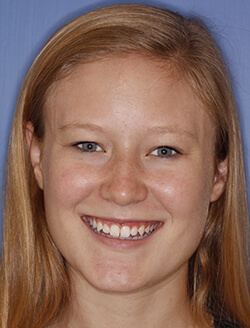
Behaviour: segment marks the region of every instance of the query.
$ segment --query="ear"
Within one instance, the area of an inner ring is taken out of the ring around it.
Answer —
[[[228,160],[226,157],[226,159],[218,164],[216,175],[215,175],[213,187],[210,201],[213,202],[219,199],[219,198],[222,194],[224,192],[227,179],[228,171]]]
[[[37,181],[38,185],[42,190],[43,188],[43,175],[41,157],[41,144],[38,140],[34,133],[34,128],[33,124],[29,121],[26,125],[26,129],[25,133],[26,141],[28,145],[30,153],[30,158],[34,173],[36,181]]]

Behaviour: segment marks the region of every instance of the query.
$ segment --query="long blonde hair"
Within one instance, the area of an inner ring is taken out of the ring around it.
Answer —
[[[188,291],[196,320],[205,327],[209,325],[208,318],[210,314],[217,320],[227,320],[232,323],[236,321],[244,327],[250,327],[249,292],[247,281],[247,242],[246,227],[248,219],[245,182],[240,131],[235,104],[226,69],[218,49],[210,34],[203,24],[194,19],[188,19],[169,11],[141,5],[118,5],[100,9],[75,19],[57,32],[47,43],[32,65],[22,86],[13,123],[9,147],[6,177],[6,192],[3,247],[0,271],[0,327],[17,328],[43,327],[55,321],[69,302],[70,294],[70,284],[64,260],[52,240],[48,231],[44,212],[43,195],[35,181],[29,158],[29,152],[25,140],[25,125],[29,120],[33,123],[36,136],[42,141],[44,132],[43,107],[53,83],[69,74],[75,65],[92,61],[108,56],[135,53],[168,63],[167,67],[181,75],[190,85],[200,101],[204,104],[214,124],[216,131],[216,139],[215,164],[227,157],[229,165],[226,190],[219,200],[211,204],[206,228],[201,243],[189,262],[189,278]]]

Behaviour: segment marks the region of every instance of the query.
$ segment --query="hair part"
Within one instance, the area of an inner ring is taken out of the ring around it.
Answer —
[[[247,282],[247,239],[244,231],[248,219],[245,182],[240,131],[235,104],[226,68],[217,46],[206,27],[199,20],[185,18],[173,12],[148,6],[136,5],[118,5],[100,9],[77,18],[58,31],[48,42],[35,60],[28,73],[20,93],[10,139],[7,170],[7,179],[3,250],[1,266],[0,305],[0,327],[42,327],[59,318],[60,313],[66,308],[70,297],[70,284],[64,260],[51,239],[46,222],[43,201],[43,194],[37,185],[29,159],[28,150],[25,140],[25,127],[28,120],[33,123],[36,137],[42,141],[44,136],[44,108],[46,100],[58,81],[68,76],[77,65],[87,63],[109,57],[134,54],[150,58],[165,64],[168,70],[188,83],[212,120],[215,130],[215,168],[223,159],[228,158],[228,176],[225,192],[219,200],[211,204],[206,227],[201,243],[189,263],[189,283],[188,290],[196,321],[206,327],[210,325],[209,315],[219,318],[238,321],[243,327],[250,326],[249,317],[249,296]],[[24,188],[22,194],[17,186]]]

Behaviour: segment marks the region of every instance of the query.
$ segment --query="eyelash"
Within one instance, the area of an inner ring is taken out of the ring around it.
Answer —
[[[149,155],[157,157],[166,158],[172,158],[180,154],[177,150],[171,147],[165,146],[161,146],[154,149],[154,150],[149,153]],[[100,152],[104,151],[101,146],[99,146],[96,142],[87,141],[83,142],[79,142],[73,145],[76,146],[80,151],[85,152],[90,152],[88,153],[95,152]],[[163,151],[163,154],[159,154],[160,151]],[[157,152],[157,154],[154,154],[154,152]]]
[[[151,152],[148,154],[150,155],[163,158],[172,158],[178,155],[179,154],[181,153],[179,152],[175,149],[171,147],[165,146],[161,146],[156,148]],[[158,153],[159,151],[163,151],[163,154],[160,154]],[[158,154],[152,154],[155,152],[157,152],[157,153]],[[165,150],[165,155],[164,153]],[[171,152],[170,154],[168,153]]]
[[[95,152],[99,152],[104,151],[96,142],[87,141],[83,142],[79,142],[73,145],[76,146],[80,151],[85,152],[90,152],[88,153]],[[101,148],[98,150],[96,149]],[[85,145],[85,149],[84,147]]]

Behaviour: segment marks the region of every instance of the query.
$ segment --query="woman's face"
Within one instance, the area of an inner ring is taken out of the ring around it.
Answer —
[[[91,284],[101,290],[127,292],[156,285],[160,282],[167,283],[180,276],[186,279],[188,262],[201,240],[206,222],[210,202],[216,200],[223,191],[224,185],[223,169],[219,168],[220,174],[216,175],[214,171],[214,140],[213,127],[207,115],[184,80],[173,80],[155,61],[138,56],[128,56],[122,58],[116,57],[78,66],[70,76],[58,82],[48,99],[45,108],[45,137],[41,147],[34,137],[31,143],[31,159],[38,184],[44,190],[45,208],[49,230],[56,245],[66,260],[71,276]]]

